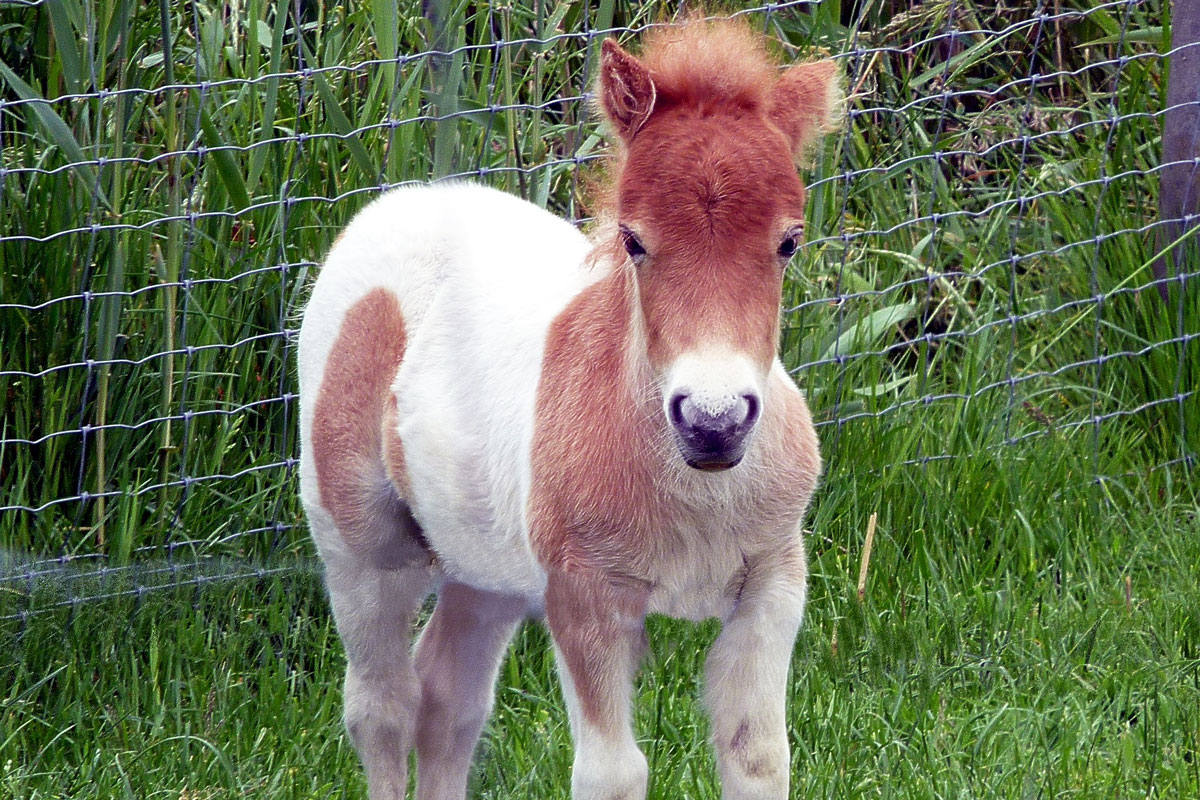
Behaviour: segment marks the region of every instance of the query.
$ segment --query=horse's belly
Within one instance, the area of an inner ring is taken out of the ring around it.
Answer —
[[[586,249],[581,237],[577,246],[538,254],[536,248],[499,247],[485,252],[464,252],[465,264],[441,286],[410,346],[392,389],[397,399],[398,423],[411,489],[410,505],[447,577],[487,590],[526,596],[538,603],[544,593],[546,576],[531,548],[526,517],[534,410],[547,332],[551,321],[588,278],[577,270]]]
[[[544,593],[545,576],[531,550],[524,514],[524,501],[527,494],[529,421],[523,412],[525,388],[514,384],[501,403],[480,402],[484,391],[496,391],[499,387],[469,391],[469,367],[460,372],[449,363],[429,364],[426,353],[418,350],[400,371],[396,384],[399,414],[398,430],[403,443],[411,491],[409,502],[442,569],[449,578],[491,591],[537,597]],[[519,368],[514,375],[528,372]]]

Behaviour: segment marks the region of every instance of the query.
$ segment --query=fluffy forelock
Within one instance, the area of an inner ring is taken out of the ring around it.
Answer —
[[[743,108],[761,108],[779,75],[779,71],[767,54],[764,37],[752,31],[746,22],[737,19],[712,21],[693,20],[682,25],[660,28],[647,34],[640,61],[650,72],[655,85],[660,106],[686,105],[703,106],[710,103],[733,104]]]

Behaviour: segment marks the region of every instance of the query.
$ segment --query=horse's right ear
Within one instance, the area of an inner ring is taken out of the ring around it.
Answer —
[[[600,72],[600,91],[602,107],[606,116],[621,139],[628,144],[653,111],[656,95],[656,89],[648,71],[637,59],[625,51],[613,39],[605,39],[602,45]]]

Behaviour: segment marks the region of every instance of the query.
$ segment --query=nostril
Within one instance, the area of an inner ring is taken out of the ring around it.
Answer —
[[[678,429],[684,427],[686,423],[683,412],[683,407],[684,403],[687,399],[687,395],[682,393],[677,393],[672,398],[669,404],[669,417],[672,424]]]
[[[743,424],[746,428],[752,427],[757,422],[760,412],[760,402],[757,396],[753,394],[744,394],[742,397],[746,404],[747,408],[746,415]]]

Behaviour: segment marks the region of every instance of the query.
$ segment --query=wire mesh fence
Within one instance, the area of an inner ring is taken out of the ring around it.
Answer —
[[[296,489],[297,448],[293,340],[307,285],[337,231],[361,205],[392,186],[432,179],[474,179],[511,191],[586,225],[606,148],[586,103],[599,44],[608,35],[627,41],[679,11],[674,4],[431,4],[373,3],[369,11],[313,2],[162,3],[8,0],[0,4],[0,539],[0,618],[126,593],[310,567]],[[936,471],[963,459],[988,459],[1004,470],[1048,457],[1073,461],[1063,489],[1093,486],[1104,497],[1193,478],[1200,422],[1200,317],[1194,256],[1156,280],[1157,182],[1168,167],[1198,168],[1196,158],[1164,162],[1158,147],[1171,49],[1159,2],[934,2],[920,4],[799,2],[761,4],[736,13],[774,38],[786,59],[832,56],[843,65],[849,94],[846,125],[808,164],[810,238],[788,272],[781,352],[817,415],[833,481],[850,469]],[[1197,220],[1184,216],[1184,236],[1167,244],[1177,254],[1192,246]]]

